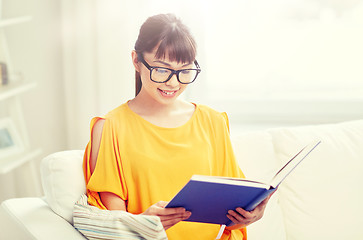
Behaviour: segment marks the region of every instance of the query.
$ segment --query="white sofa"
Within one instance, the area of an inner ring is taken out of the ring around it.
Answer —
[[[284,182],[270,201],[263,218],[258,222],[248,227],[248,240],[266,239],[273,240],[318,240],[363,239],[363,120],[342,123],[274,129],[246,133],[238,136],[232,135],[233,142],[237,158],[247,178],[259,180],[268,180],[273,174],[275,170],[302,147],[312,140],[319,139],[323,141]],[[41,169],[43,186],[45,193],[45,198],[26,198],[10,199],[3,202],[1,206],[1,230],[0,239],[85,239],[71,224],[73,204],[85,189],[81,166],[83,151],[72,151],[59,152],[49,156],[43,160]]]

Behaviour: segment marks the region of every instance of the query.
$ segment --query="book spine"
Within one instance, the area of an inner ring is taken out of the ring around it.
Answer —
[[[276,188],[269,188],[271,189],[266,189],[266,191],[265,191],[250,202],[245,208],[246,211],[251,211],[253,210],[265,199],[273,192],[278,189]]]

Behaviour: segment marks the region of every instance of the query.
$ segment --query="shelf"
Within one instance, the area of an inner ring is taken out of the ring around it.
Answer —
[[[42,150],[41,149],[37,149],[35,150],[31,150],[14,155],[0,160],[0,174],[5,174],[16,168],[40,155],[42,152]]]
[[[0,28],[3,27],[9,26],[25,22],[29,21],[33,18],[30,16],[23,16],[21,17],[5,19],[0,20]]]
[[[1,101],[16,95],[29,90],[36,86],[36,83],[34,82],[17,82],[13,83],[10,83],[6,85],[2,86],[0,86],[0,101]]]
[[[11,60],[5,34],[6,32],[5,27],[8,27],[27,22],[33,19],[31,16],[22,16],[18,17],[12,17],[4,19],[0,19],[0,46],[3,58],[2,60],[8,65],[8,84],[4,85],[0,85],[0,101],[6,101],[5,105],[8,109],[7,117],[11,117],[14,122],[14,129],[19,131],[25,150],[16,152],[11,155],[4,155],[0,156],[0,174],[6,174],[37,158],[41,155],[42,151],[40,148],[32,149],[29,145],[29,140],[27,135],[25,118],[24,118],[21,106],[20,95],[21,94],[35,87],[37,83],[29,81],[25,81],[20,73],[13,72]],[[34,169],[29,170],[34,172]],[[0,1],[1,6],[1,0]]]

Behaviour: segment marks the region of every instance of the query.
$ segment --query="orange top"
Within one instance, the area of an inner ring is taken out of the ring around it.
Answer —
[[[186,184],[193,174],[235,177],[244,177],[242,172],[236,163],[230,140],[229,133],[228,119],[226,114],[218,112],[206,106],[196,104],[196,109],[190,120],[182,126],[174,128],[165,128],[154,125],[135,113],[125,103],[107,114],[103,119],[105,119],[97,162],[93,174],[91,175],[89,162],[90,158],[91,140],[86,147],[83,166],[87,188],[88,203],[106,210],[100,199],[98,192],[112,192],[126,201],[127,211],[136,214],[142,213],[149,207],[159,201],[170,201],[177,192]],[[169,240],[194,239],[205,240],[216,239],[220,225],[188,222],[181,222],[166,230]],[[246,229],[225,231],[222,239],[246,239]],[[91,133],[95,123],[100,118],[96,117],[91,120]]]

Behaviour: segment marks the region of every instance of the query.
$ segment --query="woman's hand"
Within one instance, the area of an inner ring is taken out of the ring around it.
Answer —
[[[227,229],[231,230],[238,229],[245,227],[261,219],[264,213],[264,211],[269,200],[272,195],[270,195],[258,205],[255,209],[251,211],[247,211],[239,207],[234,210],[236,211],[230,210],[228,212],[227,217],[232,221],[233,225],[228,226]]]
[[[191,212],[187,211],[183,208],[165,208],[165,206],[169,203],[167,202],[161,201],[151,206],[143,213],[141,214],[148,215],[158,216],[159,217],[164,228],[166,230],[174,225],[179,222],[183,220],[187,219],[191,216]]]

